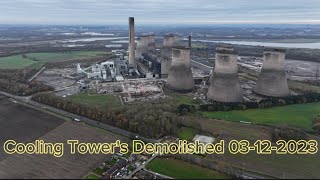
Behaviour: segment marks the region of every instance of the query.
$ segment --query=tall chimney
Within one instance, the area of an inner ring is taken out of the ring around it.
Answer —
[[[189,45],[188,43],[190,49],[191,47],[191,35],[189,35]]]
[[[134,23],[134,17],[129,17],[129,63],[130,65],[134,65],[135,63],[135,40]]]

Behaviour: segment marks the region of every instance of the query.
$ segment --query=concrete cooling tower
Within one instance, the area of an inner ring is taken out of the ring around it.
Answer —
[[[155,36],[153,35],[145,35],[143,36],[142,36],[137,39],[137,43],[136,52],[135,54],[137,59],[143,56],[142,55],[142,54],[147,52],[149,51],[154,52],[156,51],[155,40]]]
[[[215,57],[215,67],[212,76],[210,79],[210,85],[207,93],[207,97],[209,100],[228,103],[233,102],[242,102],[243,100],[242,90],[240,84],[238,77],[237,70],[238,72],[237,63],[237,59],[238,55],[237,54],[232,47],[221,46],[216,48]]]
[[[166,88],[176,91],[181,92],[188,92],[193,90],[195,86],[194,81],[194,80],[191,69],[190,50],[190,48],[182,47],[175,47],[177,48],[172,48],[172,61],[168,77],[166,84]]]
[[[234,51],[234,50],[233,46],[224,44],[221,44],[216,47],[216,51],[224,51],[222,50],[230,51]],[[210,81],[211,83],[213,79],[212,80],[214,72],[213,70],[209,77],[209,83],[210,85]]]
[[[285,53],[286,53],[285,49],[273,48],[265,48],[264,53],[264,60],[262,69],[259,76],[258,80],[254,89],[254,92],[261,95],[265,96],[274,97],[282,97],[290,95],[285,70]]]
[[[166,35],[163,39],[163,46],[161,52],[161,60],[160,58],[161,64],[161,77],[167,77],[169,72],[170,67],[172,59],[172,47],[177,46],[178,44],[178,38],[176,35],[170,34],[171,35]]]

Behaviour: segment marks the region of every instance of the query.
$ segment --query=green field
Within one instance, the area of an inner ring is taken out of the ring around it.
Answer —
[[[178,105],[183,104],[185,104],[198,105],[202,103],[198,100],[194,100],[193,97],[186,95],[177,93],[169,92],[171,93],[167,93],[172,99],[170,100],[174,103]]]
[[[179,139],[190,141],[191,141],[198,132],[197,130],[191,128],[183,127],[179,130],[178,135]]]
[[[154,160],[147,165],[147,169],[165,175],[178,179],[230,179],[230,177],[212,170],[208,169],[195,165],[179,160],[173,159],[165,159],[161,158],[160,160],[159,158]]]
[[[94,174],[90,173],[89,175],[84,178],[85,179],[100,179],[100,177]]]
[[[110,95],[91,94],[90,94],[81,93],[68,97],[74,101],[87,105],[91,106],[95,106],[101,108],[107,108],[116,109],[121,107],[121,104],[120,100],[118,96]]]
[[[93,57],[104,53],[105,55],[105,52],[101,51],[73,51],[71,52],[58,52],[36,53],[29,53],[24,55],[27,57],[23,57],[23,55],[17,55],[6,57],[1,57],[0,60],[0,69],[20,69],[28,67],[38,68],[42,66],[47,62],[55,62],[68,60],[72,59],[79,58]]]
[[[313,119],[316,115],[320,114],[320,102],[315,103],[301,104],[294,105],[290,105],[265,109],[251,109],[243,111],[213,112],[202,112],[202,115],[205,117],[217,119],[221,119],[233,121],[245,121],[254,123],[258,124],[269,125],[284,125],[284,124],[295,127],[303,129],[307,131],[312,131],[312,123]]]

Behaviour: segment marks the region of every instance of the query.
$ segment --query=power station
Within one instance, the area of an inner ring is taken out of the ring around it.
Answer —
[[[229,103],[234,102],[243,102],[242,91],[238,77],[237,59],[238,55],[237,54],[232,47],[226,46],[221,46],[216,48],[215,57],[215,67],[210,79],[210,85],[207,94],[207,99],[213,101]]]
[[[166,88],[176,91],[183,92],[188,92],[193,90],[195,86],[192,72],[191,67],[190,52],[190,48],[186,47],[174,47],[176,48],[172,48],[172,60],[171,65],[169,71],[168,78],[166,84]]]
[[[233,46],[225,44],[221,44],[216,47],[214,66],[208,80],[208,74],[211,68],[206,65],[199,67],[199,62],[195,61],[191,61],[191,36],[187,36],[188,44],[182,47],[178,35],[170,34],[164,35],[161,51],[156,50],[156,39],[154,34],[146,34],[140,35],[137,39],[137,47],[135,41],[134,17],[129,17],[129,39],[128,58],[122,54],[119,59],[98,64],[82,69],[78,64],[77,69],[78,74],[86,75],[88,79],[99,80],[106,82],[122,82],[126,79],[144,78],[149,80],[154,78],[162,81],[161,86],[171,90],[183,93],[191,92],[199,87],[202,101],[206,99],[211,102],[230,103],[242,102],[243,100],[252,101],[246,95],[250,94],[250,97],[257,96],[252,98],[260,99],[265,96],[272,97],[281,97],[290,95],[284,67],[285,57],[285,50],[277,48],[265,48],[262,70],[256,83],[250,82],[250,88],[248,84],[244,84],[242,89],[238,75],[238,55]],[[126,53],[125,49],[122,53]]]
[[[285,56],[286,52],[285,49],[275,48],[265,48],[264,51],[264,57],[262,69],[260,73],[259,77],[254,90],[256,93],[264,96],[275,97],[282,97],[290,95],[285,70]]]

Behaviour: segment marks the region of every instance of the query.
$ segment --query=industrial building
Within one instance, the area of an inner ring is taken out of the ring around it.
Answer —
[[[190,48],[184,47],[174,47],[176,48],[172,48],[172,60],[166,84],[166,88],[176,91],[183,92],[189,92],[193,90],[195,86],[192,72],[191,67],[190,52]]]
[[[254,92],[260,95],[272,97],[282,97],[290,95],[285,71],[284,66],[285,68],[285,53],[286,53],[285,49],[275,48],[265,48],[264,51],[264,56],[262,69],[259,76],[258,80],[254,89]]]
[[[236,51],[232,47],[226,46],[220,46],[216,48],[215,59],[215,67],[210,79],[210,85],[208,89],[207,95],[207,99],[213,101],[229,103],[232,102],[239,102],[243,101],[242,91],[238,77],[237,58],[238,56]]]

